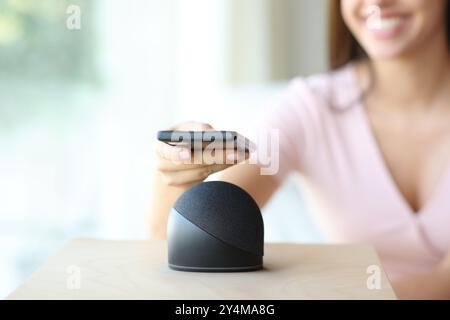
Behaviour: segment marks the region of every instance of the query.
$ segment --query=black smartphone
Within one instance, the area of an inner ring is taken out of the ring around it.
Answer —
[[[207,146],[211,146],[215,148],[220,147],[224,150],[234,149],[235,150],[244,150],[249,153],[255,151],[256,145],[247,138],[234,131],[188,131],[171,130],[167,131],[158,131],[157,136],[158,140],[173,146],[185,147],[193,150],[206,148]]]

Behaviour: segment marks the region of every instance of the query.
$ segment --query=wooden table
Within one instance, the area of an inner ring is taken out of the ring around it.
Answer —
[[[11,294],[7,299],[396,299],[384,270],[381,269],[381,289],[368,289],[367,280],[371,275],[366,272],[370,265],[380,266],[377,255],[371,247],[359,245],[265,244],[264,270],[255,272],[237,273],[197,273],[172,271],[168,268],[166,241],[118,241],[77,239],[72,241]]]

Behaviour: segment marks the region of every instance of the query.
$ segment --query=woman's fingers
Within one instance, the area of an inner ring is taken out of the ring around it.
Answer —
[[[190,149],[181,147],[173,146],[170,145],[166,143],[157,140],[155,149],[158,156],[159,157],[168,160],[172,161],[185,162],[191,159],[191,153]]]
[[[233,163],[235,164],[242,163],[249,159],[250,157],[250,153],[247,151],[229,150],[231,151],[227,151],[226,156],[227,163]]]
[[[249,154],[246,152],[237,152],[232,150],[226,151],[219,150],[221,151],[216,153],[211,153],[199,151],[196,152],[187,159],[182,159],[177,155],[170,155],[167,157],[159,157],[158,166],[158,170],[164,172],[177,171],[190,170],[213,165],[231,165],[243,162],[249,158]],[[170,147],[168,148],[180,149],[176,147]],[[168,155],[171,152],[167,152]]]
[[[203,164],[194,164],[189,161],[186,163],[175,162],[171,160],[163,159],[165,158],[160,158],[157,165],[157,169],[160,171],[164,172],[179,171],[190,170],[205,167],[205,165]]]
[[[178,186],[202,181],[207,178],[211,174],[216,172],[221,171],[229,167],[231,165],[213,165],[209,166],[204,166],[189,170],[174,171],[168,172],[163,172],[162,177],[163,181],[168,185],[173,186]]]
[[[188,146],[173,146],[157,140],[155,149],[158,156],[158,170],[161,174],[164,183],[173,186],[187,185],[200,182],[206,179],[211,174],[225,169],[235,164],[245,162],[249,157],[249,153],[242,150],[233,150],[220,148],[213,143],[203,145],[198,149],[192,149]],[[172,129],[191,131],[204,131],[215,130],[208,124],[193,122],[188,122],[178,125]]]

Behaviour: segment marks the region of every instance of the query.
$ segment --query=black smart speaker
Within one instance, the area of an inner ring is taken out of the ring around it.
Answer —
[[[184,271],[209,272],[229,272],[252,271],[261,269],[263,264],[264,229],[262,216],[259,207],[251,196],[245,191],[234,184],[218,181],[212,181],[199,184],[189,189],[178,198],[171,211],[168,223],[168,257],[169,267],[175,270]]]

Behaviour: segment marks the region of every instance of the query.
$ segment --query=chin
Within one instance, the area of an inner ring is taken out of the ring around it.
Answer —
[[[407,55],[413,51],[411,46],[406,46],[398,44],[394,45],[367,45],[363,46],[369,57],[374,60],[389,60],[398,59]]]

